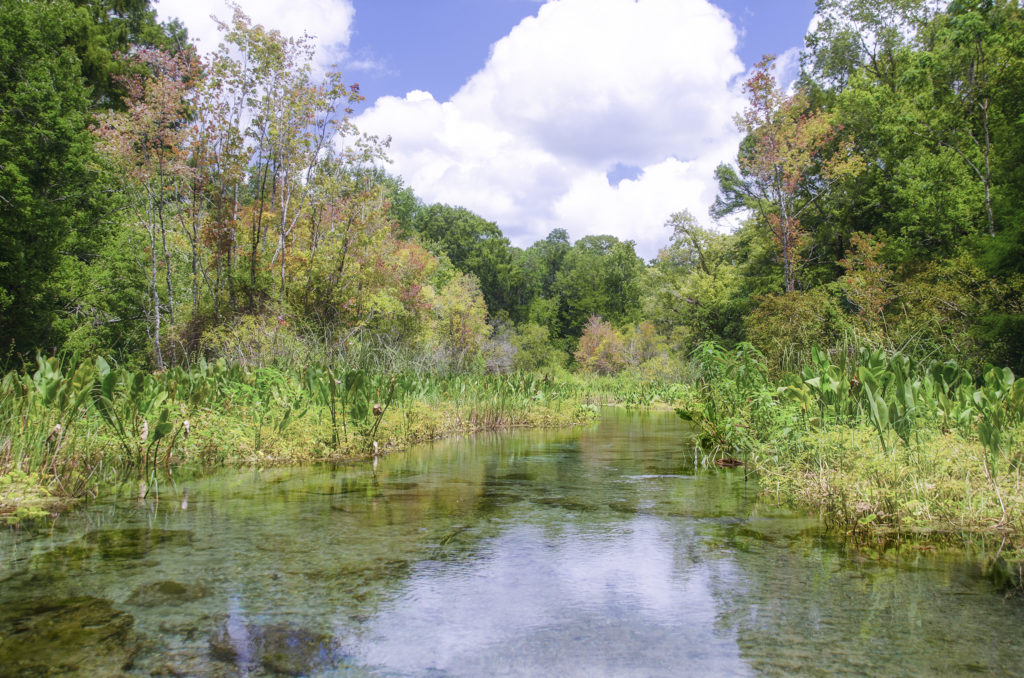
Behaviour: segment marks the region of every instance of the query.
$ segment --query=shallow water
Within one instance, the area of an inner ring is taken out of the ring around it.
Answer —
[[[679,420],[670,414],[632,414],[611,410],[593,427],[568,431],[487,435],[446,442],[383,458],[377,466],[229,471],[161,488],[160,501],[96,503],[65,517],[45,533],[9,532],[0,535],[0,675],[173,675],[534,676],[823,675],[1024,675],[1024,602],[997,594],[971,559],[927,555],[877,560],[838,547],[824,535],[817,518],[780,509],[761,500],[741,470],[695,473]]]

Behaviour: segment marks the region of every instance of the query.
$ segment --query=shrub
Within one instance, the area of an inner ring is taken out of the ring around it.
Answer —
[[[586,324],[577,349],[574,354],[576,360],[582,370],[603,375],[615,374],[620,371],[626,362],[625,347],[623,339],[611,324],[603,320],[598,316],[591,316]]]
[[[244,315],[227,324],[222,325],[203,333],[200,346],[209,359],[224,357],[228,362],[250,368],[274,364],[301,365],[310,363],[312,351],[290,327],[287,321],[270,316],[254,315]]]
[[[836,345],[851,328],[837,302],[826,292],[819,288],[808,291],[795,291],[779,295],[758,297],[759,304],[744,320],[747,339],[761,351],[770,370],[776,373],[789,371],[793,366],[803,364],[813,345],[828,347]]]
[[[514,360],[514,367],[518,370],[529,371],[564,367],[566,362],[566,354],[551,344],[548,327],[532,322],[520,324],[513,339],[517,350]]]

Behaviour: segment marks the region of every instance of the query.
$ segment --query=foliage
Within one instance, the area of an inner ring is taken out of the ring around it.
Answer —
[[[519,316],[523,299],[520,295],[524,284],[524,275],[515,251],[496,225],[463,208],[436,204],[418,208],[412,220],[412,226],[437,253],[444,252],[455,267],[476,277],[488,309],[493,313],[504,311],[515,317]]]
[[[846,273],[838,281],[844,293],[857,312],[866,329],[870,332],[879,330],[884,320],[884,310],[893,299],[891,271],[879,260],[883,245],[870,234],[856,232],[850,236],[850,246],[846,257],[839,262]]]
[[[514,369],[526,372],[564,367],[568,357],[558,349],[551,345],[548,327],[532,322],[527,322],[517,327],[515,336],[513,340],[516,350],[514,361]]]
[[[761,351],[773,374],[779,375],[806,360],[813,346],[836,346],[850,330],[847,319],[832,296],[824,288],[805,291],[796,291],[786,294],[760,297],[756,308],[743,319],[747,340]]]
[[[803,233],[800,221],[803,214],[821,195],[820,181],[832,181],[859,170],[859,158],[853,154],[849,140],[842,142],[835,153],[823,163],[819,155],[835,136],[835,126],[829,113],[809,110],[809,103],[804,93],[785,95],[772,73],[775,57],[767,57],[755,66],[755,71],[743,87],[750,101],[742,116],[737,118],[737,127],[747,135],[738,158],[742,178],[726,165],[720,166],[716,172],[723,195],[716,200],[714,211],[721,216],[743,207],[756,210],[759,221],[773,236],[782,263],[784,290],[791,293],[796,287],[796,272]],[[816,181],[807,180],[817,168]]]
[[[491,331],[491,327],[487,323],[487,308],[475,277],[458,272],[439,292],[435,304],[435,332],[442,359],[457,369],[462,369],[477,357]]]
[[[753,445],[757,429],[772,429],[774,409],[765,389],[767,379],[762,357],[752,345],[740,343],[735,351],[729,351],[711,342],[704,342],[693,351],[692,358],[699,375],[694,389],[684,397],[682,406],[676,408],[676,412],[683,420],[693,423],[699,432],[695,444],[711,459],[718,457],[732,459],[731,455],[747,456]]]
[[[88,127],[89,91],[82,78],[82,64],[71,42],[81,28],[81,17],[69,2],[35,2],[11,0],[0,13],[0,135],[0,299],[0,340],[25,352],[36,346],[55,345],[50,325],[62,299],[54,278],[64,259],[86,254],[90,240],[98,236],[96,223],[107,208]]]
[[[815,347],[800,371],[776,380],[769,379],[761,356],[745,345],[732,352],[708,343],[693,356],[703,375],[676,412],[698,428],[698,444],[709,460],[722,455],[739,455],[760,474],[765,485],[803,500],[821,503],[833,518],[860,529],[869,524],[899,528],[902,521],[936,523],[958,514],[960,519],[981,520],[970,528],[986,527],[983,520],[996,521],[996,527],[1024,528],[1019,476],[1024,457],[1020,455],[1019,434],[1024,428],[1024,388],[1008,368],[989,368],[977,381],[954,361],[919,363],[905,356],[863,346],[832,355]],[[955,505],[967,501],[965,494],[978,496],[986,507],[982,517]]]
[[[610,323],[597,316],[591,316],[584,329],[574,356],[581,369],[587,372],[592,372],[603,375],[616,374],[626,363],[625,345],[621,336]]]
[[[599,315],[614,323],[622,324],[636,320],[639,303],[639,282],[643,269],[643,261],[635,254],[633,241],[620,241],[612,236],[586,236],[577,241],[566,253],[553,284],[553,291],[560,301],[559,320],[561,333],[565,336],[580,336],[592,316]]]
[[[741,318],[748,303],[744,298],[745,271],[737,263],[737,239],[701,227],[689,212],[672,214],[666,226],[673,229],[669,244],[661,250],[641,281],[643,315],[663,334],[675,332],[680,338],[676,349],[688,352],[704,341],[719,339],[734,340],[740,338],[742,331]]]
[[[223,324],[203,334],[200,346],[206,358],[227,360],[231,364],[249,368],[265,367],[274,364],[300,364],[308,362],[313,352],[287,324],[264,316],[245,315],[239,317],[229,324]]]

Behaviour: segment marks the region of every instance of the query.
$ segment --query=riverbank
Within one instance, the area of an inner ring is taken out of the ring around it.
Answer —
[[[853,535],[872,536],[891,534],[917,536],[927,535],[974,534],[1008,540],[1006,546],[1014,550],[1024,549],[1024,500],[1019,467],[993,477],[985,462],[986,449],[979,441],[965,439],[953,433],[925,432],[910,445],[897,445],[887,451],[878,443],[877,434],[867,426],[796,435],[791,439],[766,441],[751,458],[751,465],[767,495],[820,509],[832,525]]]
[[[177,466],[270,465],[352,461],[451,436],[508,429],[569,427],[595,419],[597,405],[649,406],[673,402],[681,387],[623,375],[613,378],[566,373],[540,374],[385,375],[366,371],[311,367],[303,369],[275,367],[249,368],[220,361],[150,373],[112,367],[102,358],[68,362],[40,358],[34,372],[10,372],[0,380],[0,521],[12,522],[58,513],[79,499],[96,498],[130,481],[145,494],[165,472]]]
[[[695,425],[697,451],[707,464],[724,457],[743,462],[758,478],[764,492],[778,500],[817,509],[834,529],[866,541],[934,536],[943,542],[952,534],[993,540],[1002,551],[1024,552],[1024,492],[1020,478],[1024,459],[1024,382],[1017,381],[1009,370],[991,368],[977,379],[950,361],[921,366],[904,357],[864,348],[855,353],[830,355],[816,350],[800,373],[772,379],[755,349],[745,344],[732,352],[713,345],[697,356],[703,377],[683,396],[679,414]]]
[[[142,484],[182,464],[211,468],[223,466],[269,466],[332,462],[354,462],[401,450],[416,444],[467,434],[525,428],[566,428],[595,420],[597,407],[582,400],[558,399],[551,403],[534,401],[511,408],[492,403],[472,404],[434,399],[405,402],[392,406],[368,427],[346,425],[336,441],[328,409],[306,412],[295,423],[281,427],[278,422],[259,424],[259,414],[241,406],[223,412],[204,408],[195,411],[173,443],[159,453],[145,476],[132,467],[123,467],[123,452],[116,437],[96,428],[67,446],[67,457],[54,459],[43,467],[23,459],[21,464],[9,462],[0,475],[0,520],[12,525],[24,520],[58,515],[82,499],[94,498],[137,481]]]

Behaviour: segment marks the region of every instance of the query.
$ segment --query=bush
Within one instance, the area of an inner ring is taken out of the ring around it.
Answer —
[[[852,329],[844,314],[832,296],[818,288],[807,291],[796,291],[779,295],[758,297],[758,307],[744,318],[744,324],[748,341],[758,348],[764,356],[769,369],[776,374],[792,370],[795,366],[804,364],[812,346],[834,347]]]
[[[528,322],[519,326],[513,340],[517,350],[514,360],[515,369],[524,371],[547,370],[564,367],[567,361],[567,355],[551,343],[549,330],[545,326],[532,322]]]
[[[273,364],[292,365],[310,364],[313,352],[289,326],[286,321],[269,316],[243,315],[228,324],[221,325],[202,334],[201,348],[209,359],[222,357],[230,363],[241,365],[248,368],[263,367]]]
[[[625,345],[622,337],[611,324],[603,320],[598,316],[591,316],[585,326],[574,356],[581,369],[586,372],[592,372],[603,375],[617,374],[626,363]]]
[[[690,374],[689,366],[685,361],[672,358],[667,355],[659,355],[645,361],[635,368],[636,373],[645,381],[650,382],[673,383],[684,381]]]
[[[625,329],[623,336],[626,362],[632,366],[638,366],[649,361],[654,358],[668,354],[668,340],[663,336],[658,334],[653,323],[645,321]]]
[[[962,254],[956,258],[933,265],[897,284],[897,296],[886,319],[889,340],[893,347],[919,360],[956,358],[963,366],[975,373],[980,373],[984,365],[992,360],[993,348],[978,335],[981,319],[997,305],[1001,290],[999,282],[985,276],[968,254]]]

